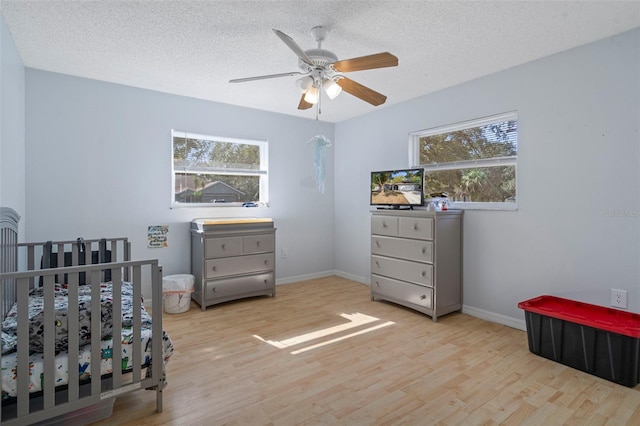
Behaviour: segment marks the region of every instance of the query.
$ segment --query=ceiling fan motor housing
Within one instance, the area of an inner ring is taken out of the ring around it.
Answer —
[[[311,66],[300,59],[299,60],[298,64],[301,69],[306,72],[310,72],[312,70],[319,67],[325,69],[325,71],[329,71],[329,65],[337,61],[338,57],[332,52],[325,49],[318,48],[314,49],[310,49],[305,51],[306,54],[312,62],[315,67],[311,67]]]

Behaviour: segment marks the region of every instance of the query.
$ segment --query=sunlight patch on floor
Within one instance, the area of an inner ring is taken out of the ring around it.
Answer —
[[[349,321],[346,323],[330,327],[304,334],[280,341],[266,340],[256,334],[254,337],[277,348],[282,349],[306,343],[311,341],[375,322],[381,319],[374,317],[359,313],[349,314],[343,313],[339,316]],[[350,334],[311,345],[291,352],[291,354],[297,354],[323,346],[337,342],[394,324],[393,322],[389,321]]]
[[[343,336],[320,343],[303,348],[299,350],[293,351],[290,353],[294,355],[323,346],[347,339],[352,337],[376,330],[394,324],[393,322],[389,321],[360,331]]]

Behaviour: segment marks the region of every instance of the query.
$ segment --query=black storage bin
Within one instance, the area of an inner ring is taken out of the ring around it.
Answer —
[[[518,308],[524,309],[529,349],[532,353],[628,387],[635,387],[640,381],[640,315],[609,308],[551,296],[541,296],[518,304]]]

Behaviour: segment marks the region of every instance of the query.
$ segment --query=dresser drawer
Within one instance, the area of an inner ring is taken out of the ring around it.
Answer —
[[[427,309],[433,309],[433,289],[428,287],[407,283],[376,275],[371,275],[371,291],[374,298],[378,295],[383,298],[395,301],[417,305]]]
[[[383,235],[397,236],[398,232],[398,217],[373,216],[371,223],[371,230],[372,234]]]
[[[433,263],[433,242],[420,240],[411,240],[373,235],[371,242],[371,253],[380,255],[421,262]]]
[[[205,260],[205,279],[216,278],[234,275],[246,274],[263,271],[268,271],[274,268],[275,259],[273,253],[266,253],[262,254],[250,255],[227,258],[211,259]]]
[[[250,253],[271,252],[275,251],[275,237],[272,233],[263,235],[247,236],[243,237],[243,252],[246,254]]]
[[[262,274],[224,279],[220,280],[210,280],[205,282],[205,302],[233,300],[238,297],[247,297],[255,295],[273,295],[275,291],[274,273],[265,273]]]
[[[401,280],[428,286],[433,286],[433,265],[425,263],[419,263],[408,261],[383,257],[372,255],[371,260],[371,273],[385,276],[397,278]]]
[[[406,238],[433,240],[433,232],[434,222],[432,218],[408,217],[401,217],[399,220],[399,227],[398,236]]]
[[[243,246],[243,241],[242,237],[222,237],[220,238],[206,238],[204,242],[205,246],[205,258],[211,258],[231,256],[242,254]]]

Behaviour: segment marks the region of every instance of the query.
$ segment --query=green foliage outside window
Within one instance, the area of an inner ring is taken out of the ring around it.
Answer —
[[[517,120],[508,120],[497,123],[420,137],[418,145],[419,153],[419,162],[425,169],[425,194],[446,192],[450,200],[458,202],[516,202],[516,171],[515,162],[517,155]]]
[[[181,137],[174,135],[173,140],[173,165],[175,186],[174,191],[174,201],[178,203],[235,203],[256,202],[260,201],[260,174],[264,174],[261,170],[261,146],[257,144],[245,143],[194,137]]]

